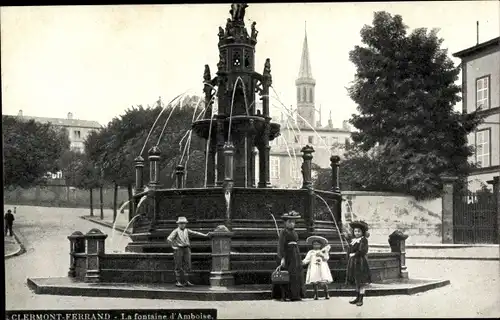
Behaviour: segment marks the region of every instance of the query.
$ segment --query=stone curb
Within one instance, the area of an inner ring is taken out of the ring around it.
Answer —
[[[16,251],[12,253],[6,254],[4,257],[4,259],[12,258],[13,257],[18,256],[26,252],[26,250],[24,246],[15,232],[13,232],[14,237],[18,245],[19,245],[19,249]]]
[[[84,282],[80,283],[72,281],[61,282],[56,278],[52,278],[51,283],[47,283],[48,278],[27,278],[27,286],[36,294],[103,297],[154,299],[208,301],[264,300],[270,300],[271,296],[271,290],[265,289],[252,289],[237,291],[230,290],[229,288],[219,288],[215,289],[208,287],[193,289],[185,289],[181,290],[172,286],[161,288],[138,288],[131,286],[114,287],[106,284],[94,284],[90,285]],[[416,284],[403,286],[380,288],[366,288],[366,296],[410,295],[450,285],[450,280],[428,280],[427,283]],[[332,288],[329,290],[331,297],[338,297],[353,296],[354,292],[354,288],[342,288],[336,289]],[[308,289],[306,293],[306,298],[312,298],[313,294],[313,289]]]
[[[408,257],[407,255],[406,259],[411,259],[432,260],[467,260],[488,261],[500,261],[500,257],[449,257],[445,256],[441,257],[431,256],[420,256]]]
[[[99,225],[113,229],[113,225],[106,221],[101,221],[96,219],[92,217],[86,216],[80,216],[81,219],[98,224]],[[123,233],[124,232],[124,228],[118,226],[114,228],[116,230]],[[126,231],[125,233],[130,235],[130,231]]]
[[[411,248],[416,249],[456,249],[467,248],[488,247],[497,247],[498,249],[499,244],[406,244],[407,249]],[[385,244],[370,244],[371,247],[378,248],[390,248],[390,246]]]

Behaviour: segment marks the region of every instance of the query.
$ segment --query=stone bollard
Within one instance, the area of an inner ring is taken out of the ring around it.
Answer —
[[[184,179],[185,171],[184,173],[185,167],[182,165],[178,165],[177,164],[175,173],[176,177],[176,188],[178,189],[182,189],[184,186]]]
[[[408,237],[409,236],[398,230],[395,230],[389,237],[389,244],[391,248],[391,252],[395,252],[400,253],[400,268],[401,272],[400,274],[401,278],[408,279],[408,273],[406,263],[406,251],[405,242]]]
[[[211,247],[212,245],[212,265],[210,275],[210,285],[213,287],[225,287],[234,285],[234,277],[230,269],[231,239],[234,233],[229,230],[226,226],[220,225],[213,231],[208,234],[212,242]]]
[[[107,235],[102,233],[99,229],[92,229],[84,236],[86,241],[87,255],[85,282],[95,283],[100,281],[100,259],[105,252],[105,240],[107,237]]]
[[[76,276],[76,272],[75,270],[76,266],[76,262],[74,254],[77,253],[81,253],[85,252],[85,237],[83,233],[79,231],[76,231],[71,234],[68,238],[70,242],[70,267],[68,272],[68,276],[70,277],[74,277]]]
[[[303,161],[302,168],[303,181],[303,185],[302,188],[305,189],[312,188],[312,163],[313,155],[312,155],[315,151],[313,147],[311,146],[307,145],[301,149]]]

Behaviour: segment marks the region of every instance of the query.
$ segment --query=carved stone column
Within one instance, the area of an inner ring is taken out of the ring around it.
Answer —
[[[149,188],[151,189],[155,189],[159,187],[160,186],[159,175],[160,167],[159,169],[159,164],[161,157],[161,152],[159,148],[157,146],[153,146],[148,152],[149,156],[148,158],[150,163],[150,175]]]
[[[271,123],[270,125],[271,117],[265,117],[265,123],[264,132],[263,132],[259,147],[259,177],[258,188],[267,188],[271,186],[270,179],[270,150],[271,148],[269,144],[269,137],[271,129]]]
[[[232,190],[234,186],[234,181],[233,177],[234,171],[234,155],[235,149],[233,145],[229,142],[227,142],[224,147],[224,165],[225,169],[224,186],[226,205],[226,215],[225,219],[226,223],[226,226],[231,227],[232,223],[231,212]]]
[[[332,171],[332,184],[331,191],[336,192],[340,192],[339,170],[339,167],[340,157],[335,155],[330,157],[330,164]]]
[[[217,128],[216,137],[217,159],[217,167],[216,182],[216,186],[222,187],[224,182],[224,144],[225,140],[224,131],[224,125],[225,115],[220,115],[220,114],[216,116],[217,125],[216,128]]]
[[[185,168],[183,165],[178,165],[177,164],[175,173],[176,177],[176,187],[177,189],[181,189],[184,188],[184,184]]]
[[[144,159],[140,156],[139,156],[134,159],[135,167],[135,192],[136,194],[141,192],[144,191]]]
[[[102,233],[99,229],[92,229],[85,235],[87,254],[86,273],[85,278],[85,282],[89,282],[93,283],[100,282],[101,278],[100,271],[100,258],[104,255],[105,251],[105,240],[107,237],[107,235]]]
[[[216,172],[216,155],[217,151],[216,140],[215,138],[210,137],[210,139],[208,151],[207,174],[206,181],[207,179],[207,187],[214,187],[216,184],[215,180]]]
[[[446,244],[450,244],[454,243],[453,224],[454,198],[454,184],[458,177],[451,177],[443,176],[441,178],[443,185],[442,208],[442,243]]]
[[[256,147],[252,147],[251,156],[251,160],[250,160],[252,164],[251,167],[251,184],[250,186],[254,188],[256,187],[256,169],[255,171],[257,153],[258,153],[257,149]]]
[[[400,277],[408,280],[408,273],[406,263],[406,250],[405,241],[409,236],[396,229],[389,237],[389,243],[391,248],[391,252],[396,252],[400,253]]]
[[[234,234],[225,225],[219,225],[214,231],[209,233],[212,243],[211,245],[212,249],[212,265],[210,275],[210,285],[215,288],[220,287],[225,287],[234,285],[234,277],[230,267],[231,239]]]
[[[74,254],[76,253],[80,253],[85,252],[85,237],[83,233],[79,231],[75,231],[74,233],[69,236],[68,237],[68,238],[70,242],[70,266],[68,274],[69,277],[75,277],[76,275],[75,269],[76,267],[76,263]]]
[[[303,161],[302,168],[303,181],[303,185],[302,188],[307,189],[312,188],[312,161],[313,157],[312,155],[315,151],[313,147],[308,145],[307,145],[301,149]]]

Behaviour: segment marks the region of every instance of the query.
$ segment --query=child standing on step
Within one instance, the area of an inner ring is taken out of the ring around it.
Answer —
[[[363,298],[365,294],[365,285],[371,283],[371,273],[366,256],[368,252],[368,242],[367,238],[369,237],[368,226],[364,221],[352,221],[350,225],[353,237],[349,244],[349,256],[346,279],[347,284],[355,285],[356,289],[357,297],[349,303],[359,306],[363,306]]]
[[[208,235],[188,229],[186,226],[188,222],[186,217],[179,217],[177,221],[178,228],[174,229],[167,239],[170,244],[171,244],[174,251],[174,270],[176,278],[176,287],[192,286],[193,284],[189,280],[189,273],[191,269],[191,255],[189,235],[193,234],[204,237],[208,237]]]
[[[325,295],[325,299],[329,299],[328,284],[333,281],[330,269],[327,262],[329,258],[330,247],[326,238],[319,236],[312,236],[306,239],[307,244],[312,246],[312,250],[309,251],[303,261],[303,265],[308,265],[306,280],[306,284],[312,284],[314,289],[314,300],[318,300],[318,287],[322,285]]]

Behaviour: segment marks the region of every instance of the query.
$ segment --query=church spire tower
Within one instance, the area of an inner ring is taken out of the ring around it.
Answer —
[[[315,86],[316,82],[312,75],[312,72],[309,53],[306,27],[305,32],[300,66],[298,78],[295,80],[297,91],[297,112],[298,110],[297,122],[300,128],[309,128],[316,125],[315,95]],[[309,124],[309,125],[303,120],[305,119]]]

